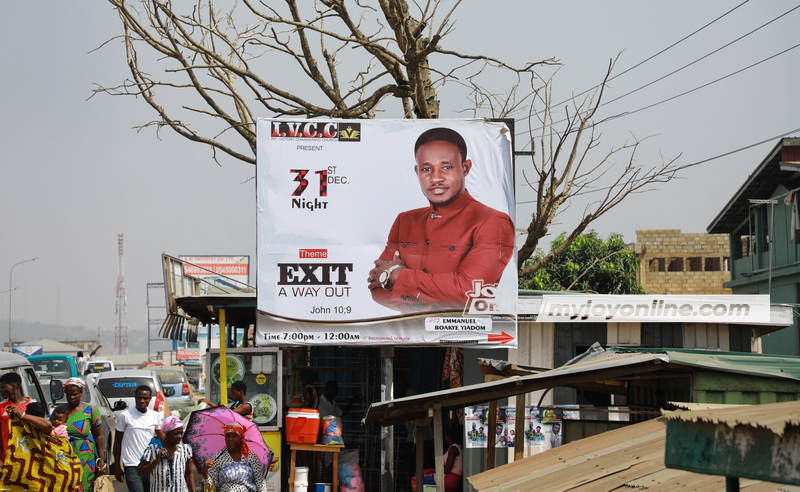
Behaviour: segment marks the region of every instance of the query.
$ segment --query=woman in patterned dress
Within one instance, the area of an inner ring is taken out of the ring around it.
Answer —
[[[225,434],[226,448],[216,455],[214,460],[206,460],[202,472],[206,487],[216,486],[216,492],[265,492],[267,485],[265,478],[266,472],[261,463],[254,453],[250,453],[244,438],[245,429],[241,423],[233,422],[222,427]]]
[[[86,382],[80,378],[70,378],[64,384],[68,412],[68,416],[66,424],[69,440],[82,466],[82,486],[84,492],[92,492],[95,477],[105,472],[97,468],[97,458],[105,455],[105,445],[101,430],[102,419],[99,410],[82,401],[83,389]]]
[[[192,457],[193,453],[191,445],[182,443],[184,423],[177,417],[171,416],[165,419],[161,428],[165,435],[164,441],[154,438],[145,450],[140,463],[137,467],[137,473],[141,476],[150,474],[150,492],[195,492]]]
[[[22,377],[15,372],[11,371],[0,376],[0,464],[2,464],[4,457],[10,432],[10,418],[11,414],[8,411],[10,407],[16,407],[24,413],[29,403],[31,403],[32,399],[23,395],[21,388]]]

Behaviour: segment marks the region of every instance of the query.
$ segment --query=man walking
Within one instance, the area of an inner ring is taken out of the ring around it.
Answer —
[[[135,392],[135,407],[127,409],[120,413],[117,419],[113,452],[116,465],[115,478],[122,483],[124,471],[125,481],[130,492],[150,492],[149,476],[140,476],[137,472],[137,467],[140,463],[142,455],[153,437],[157,437],[163,441],[165,437],[161,430],[162,422],[162,417],[160,413],[148,408],[152,395],[152,388],[146,385],[140,385]]]

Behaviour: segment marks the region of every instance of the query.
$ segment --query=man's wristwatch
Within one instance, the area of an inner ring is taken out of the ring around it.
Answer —
[[[388,286],[391,276],[392,272],[402,265],[396,264],[381,273],[379,277],[379,281],[383,289],[388,290],[392,290]]]

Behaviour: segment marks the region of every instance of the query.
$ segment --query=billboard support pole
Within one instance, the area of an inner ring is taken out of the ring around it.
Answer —
[[[396,490],[395,485],[395,475],[394,438],[393,426],[384,427],[384,431],[381,435],[382,450],[384,458],[381,469],[381,490],[384,491]],[[383,389],[382,400],[387,401],[393,399],[393,366],[394,346],[381,346],[382,372],[382,385]]]
[[[220,362],[220,399],[221,405],[228,405],[227,367],[227,341],[225,308],[219,308],[219,322],[220,354],[219,358]]]

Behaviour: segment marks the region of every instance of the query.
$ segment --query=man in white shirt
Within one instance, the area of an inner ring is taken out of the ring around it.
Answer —
[[[130,492],[149,492],[149,476],[139,476],[136,469],[140,462],[143,452],[154,436],[164,441],[165,436],[161,430],[162,422],[162,414],[148,408],[152,395],[152,389],[146,385],[140,385],[135,392],[135,407],[124,410],[117,417],[114,448],[114,457],[116,465],[115,476],[118,481],[122,482],[124,469],[125,481]]]

